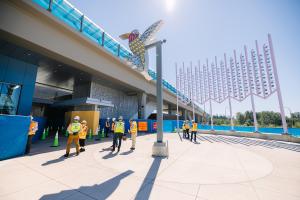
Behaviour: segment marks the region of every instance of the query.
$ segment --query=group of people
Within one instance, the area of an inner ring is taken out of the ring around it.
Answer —
[[[188,139],[191,141],[197,142],[196,141],[196,137],[198,129],[198,125],[193,119],[191,122],[187,120],[185,121],[184,121],[182,126],[183,134],[183,138]],[[191,129],[191,133],[190,135],[190,131]]]
[[[76,147],[76,155],[79,155],[79,153],[85,151],[85,141],[88,129],[87,123],[84,119],[80,124],[80,118],[79,116],[75,116],[73,120],[68,127],[68,131],[69,135],[67,143],[67,145],[65,157],[69,156],[70,149],[72,142],[74,142]],[[122,144],[122,140],[126,140],[125,125],[125,123],[122,116],[120,116],[117,121],[114,117],[112,120],[112,122],[110,125],[109,118],[106,120],[104,129],[105,131],[105,137],[109,137],[109,134],[110,130],[113,134],[113,143],[110,150],[115,151],[117,147],[117,150],[119,152]],[[137,122],[131,119],[130,122],[130,128],[128,131],[131,135],[132,145],[130,149],[135,150],[136,139],[137,133]]]
[[[68,133],[68,137],[66,151],[65,157],[68,157],[70,152],[71,145],[74,141],[76,148],[76,155],[79,155],[80,152],[84,152],[85,150],[85,143],[86,137],[88,130],[87,122],[86,120],[82,120],[80,123],[80,118],[79,116],[75,116],[72,123],[70,123],[67,129]]]
[[[80,116],[75,116],[72,121],[69,125],[67,129],[68,133],[68,137],[66,149],[65,158],[69,156],[71,145],[74,141],[76,148],[76,155],[80,155],[78,154],[85,151],[85,142],[88,130],[87,121],[83,119],[80,123]],[[117,152],[119,152],[122,144],[122,140],[126,140],[125,123],[122,116],[119,116],[118,121],[113,117],[111,124],[108,117],[106,121],[104,127],[105,137],[109,137],[110,131],[113,135],[113,142],[111,147],[111,151],[114,152],[117,147]],[[198,124],[193,120],[191,121],[185,120],[182,127],[183,133],[183,138],[196,142],[197,137],[196,137],[198,129]],[[38,129],[38,123],[34,121],[31,116],[31,121],[29,129],[27,144],[25,153],[27,154],[30,152],[31,140],[35,133]],[[130,128],[128,131],[131,135],[132,144],[130,149],[135,150],[136,141],[137,133],[137,122],[131,119],[130,118],[129,124],[130,122]],[[191,134],[189,133],[191,129]]]

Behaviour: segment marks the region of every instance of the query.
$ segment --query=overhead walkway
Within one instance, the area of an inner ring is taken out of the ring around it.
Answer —
[[[32,0],[33,2],[52,13],[56,17],[77,31],[81,32],[85,36],[92,41],[96,43],[100,47],[104,49],[122,60],[127,61],[132,54],[128,49],[118,42],[111,36],[100,27],[91,20],[85,15],[73,6],[72,4],[65,0]],[[188,102],[188,98],[178,91],[176,89],[175,87],[166,80],[163,80],[163,85],[165,89],[176,95],[177,91],[180,98]],[[153,70],[149,69],[148,73],[154,81],[156,79],[156,74]]]

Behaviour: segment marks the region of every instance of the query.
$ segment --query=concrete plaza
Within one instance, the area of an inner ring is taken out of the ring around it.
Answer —
[[[262,200],[266,199],[275,200],[293,200],[300,199],[300,145],[289,143],[217,135],[199,134],[197,144],[186,140],[175,133],[169,133],[164,135],[170,148],[170,157],[162,159],[151,157],[151,149],[156,135],[142,135],[137,138],[137,147],[136,151],[130,151],[131,140],[124,141],[120,153],[112,153],[107,149],[111,144],[110,140],[98,142],[92,141],[88,142],[87,150],[78,156],[74,156],[75,149],[70,150],[73,154],[67,159],[63,158],[66,138],[60,138],[61,147],[51,148],[51,141],[41,141],[33,145],[32,152],[29,156],[20,157],[0,162],[0,200],[63,199],[67,200],[96,199],[114,199],[118,200],[145,199],[165,199],[232,200]]]

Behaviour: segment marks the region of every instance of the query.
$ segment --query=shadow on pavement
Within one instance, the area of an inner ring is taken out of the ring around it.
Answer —
[[[149,199],[154,183],[157,176],[162,159],[165,159],[162,157],[154,157],[153,163],[152,164],[146,176],[143,181],[143,182],[138,191],[134,199],[136,200],[140,200]]]
[[[109,159],[114,157],[119,154],[117,153],[113,153],[112,151],[110,152],[106,155],[101,158],[105,159]]]
[[[67,197],[74,197],[73,199],[106,199],[117,189],[119,185],[121,180],[134,173],[132,170],[128,170],[124,172],[100,184],[96,184],[91,186],[81,186],[81,187],[77,189],[67,190],[62,191],[58,193],[52,194],[48,194],[41,197],[40,200],[52,200],[63,199]],[[79,197],[79,193],[80,193],[80,197],[82,196],[82,198],[80,198],[76,197],[76,193]]]
[[[128,155],[134,152],[132,151],[134,150],[130,150],[122,153],[119,154],[122,155]]]

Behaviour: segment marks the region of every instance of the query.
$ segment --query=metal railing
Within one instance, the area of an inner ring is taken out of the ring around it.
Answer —
[[[86,36],[87,38],[96,43],[101,47],[107,50],[107,51],[123,60],[127,60],[132,54],[129,50],[118,42],[100,27],[91,20],[66,0],[31,0],[36,4],[47,10],[52,13],[55,17],[59,19],[74,29]],[[168,82],[165,80],[163,80],[163,86],[168,90],[174,94],[178,94],[182,101],[188,102],[188,98]],[[156,81],[156,74],[153,70],[149,69],[148,72],[151,77]]]

